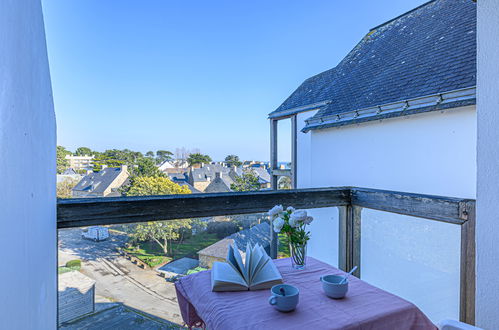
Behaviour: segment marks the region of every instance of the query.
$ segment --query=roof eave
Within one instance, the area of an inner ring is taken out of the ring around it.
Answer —
[[[415,98],[362,109],[345,112],[306,120],[306,125],[301,131],[305,133],[311,130],[350,125],[371,121],[410,115],[419,113],[435,111],[476,104],[476,86],[425,96]]]
[[[333,101],[329,100],[324,100],[326,101],[322,101],[297,107],[287,109],[280,111],[275,111],[271,113],[268,115],[268,119],[273,119],[275,120],[280,119],[284,119],[294,115],[298,113],[311,111],[318,110],[326,105],[331,103]]]

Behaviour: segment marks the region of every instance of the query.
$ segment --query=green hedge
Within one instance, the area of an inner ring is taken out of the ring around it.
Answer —
[[[197,267],[192,269],[191,269],[187,271],[187,275],[193,274],[199,272],[208,270],[205,268],[201,267]]]
[[[79,271],[80,269],[80,267],[78,266],[71,267],[61,266],[63,267],[58,267],[58,274],[61,274],[72,271]]]
[[[66,267],[71,268],[76,267],[80,268],[81,266],[81,260],[79,259],[74,259],[76,260],[71,260],[66,263]]]

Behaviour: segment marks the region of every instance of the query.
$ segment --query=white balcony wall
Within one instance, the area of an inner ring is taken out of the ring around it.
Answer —
[[[298,133],[298,187],[356,186],[401,191],[468,198],[475,198],[476,174],[476,113],[474,105],[457,109],[416,115],[335,128],[312,131],[308,133]],[[460,229],[443,226],[437,223],[383,212],[377,213],[365,209],[365,220],[362,243],[363,278],[381,287],[416,303],[435,321],[445,317],[458,318],[459,286],[459,249],[460,235],[455,233]],[[310,255],[336,265],[338,249],[337,211],[321,215],[311,228],[312,237],[309,248]],[[423,299],[419,297],[425,283],[407,279],[397,266],[402,266],[402,260],[406,263],[413,262],[413,270],[424,264],[428,287],[446,285],[432,305],[430,291]],[[383,272],[377,272],[372,260],[382,260],[376,257],[391,251],[396,257],[386,261],[380,269],[394,267],[395,277],[400,283],[393,283],[394,277],[386,278]],[[397,229],[410,234],[410,245],[404,244],[404,239],[393,240],[385,247],[379,244],[392,237],[397,237]],[[304,126],[303,119],[310,117],[310,113],[299,114],[299,130]],[[446,300],[444,308],[436,306],[438,298]],[[428,237],[439,238],[440,242],[428,244]],[[445,271],[436,266],[438,260],[446,264]],[[420,247],[415,251],[407,247]],[[415,252],[418,257],[414,260]]]
[[[476,321],[477,325],[485,329],[499,329],[499,279],[498,275],[499,265],[499,150],[499,69],[498,61],[499,57],[499,0],[481,0],[477,2],[478,8],[478,40],[477,108],[478,114],[478,169],[477,214],[476,242],[477,248],[477,268]]]
[[[56,283],[56,228],[55,163],[56,130],[41,4],[39,0],[0,0],[0,183],[0,218],[2,227],[0,234],[1,265],[0,270],[0,329],[55,329],[57,312],[56,303],[57,288]]]

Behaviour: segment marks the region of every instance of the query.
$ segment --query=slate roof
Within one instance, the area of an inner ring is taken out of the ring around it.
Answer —
[[[268,170],[262,167],[252,167],[243,169],[242,167],[225,167],[219,164],[209,164],[199,168],[192,169],[189,173],[190,177],[188,181],[192,183],[210,181],[210,183],[204,191],[205,192],[226,192],[231,191],[230,188],[236,179],[238,177],[242,176],[245,171],[252,171],[258,178],[260,184],[266,184],[270,182],[270,174]],[[216,177],[217,173],[221,174],[220,180]],[[180,183],[180,181],[176,181],[172,179],[175,183]]]
[[[266,221],[261,223],[233,234],[225,238],[232,239],[237,244],[238,248],[245,250],[247,244],[251,244],[252,246],[258,243],[264,248],[270,246],[270,226]]]
[[[270,227],[267,222],[263,222],[252,227],[238,232],[228,236],[221,240],[199,251],[198,254],[202,255],[206,255],[219,258],[226,258],[229,245],[236,243],[238,248],[244,252],[248,243],[253,246],[259,243],[269,254],[270,240]]]
[[[63,175],[78,175],[78,173],[76,173],[76,172],[73,168],[69,168],[65,170],[62,174]]]
[[[89,174],[82,178],[78,184],[73,188],[73,191],[88,192],[86,193],[98,194],[103,193],[108,187],[118,176],[122,168],[106,168],[98,172],[93,172]]]
[[[357,45],[336,67],[309,78],[302,83],[269,117],[287,113],[294,113],[315,108],[319,110],[313,118],[320,119],[324,117],[429,95],[476,86],[476,4],[469,0],[433,0],[375,28],[371,29]]]
[[[202,182],[215,179],[217,171],[223,174],[227,174],[230,172],[230,168],[222,166],[223,165],[217,164],[207,164],[200,168],[194,168],[192,169],[190,174],[192,177],[192,182]]]
[[[232,190],[230,189],[231,183],[225,178],[217,177],[212,181],[211,181],[209,185],[205,188],[204,192],[207,193],[225,192],[229,192]],[[232,180],[229,181],[233,182]]]
[[[184,172],[181,173],[177,172],[175,173],[167,173],[169,179],[176,183],[185,182],[187,182],[187,174]]]

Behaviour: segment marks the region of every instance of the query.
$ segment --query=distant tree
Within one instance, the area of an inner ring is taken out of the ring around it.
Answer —
[[[231,190],[240,192],[245,191],[255,191],[260,189],[260,185],[258,176],[253,172],[251,171],[245,171],[242,175],[235,178],[234,183],[231,184]]]
[[[69,166],[69,161],[64,157],[67,155],[71,155],[71,152],[65,149],[65,147],[61,146],[57,146],[56,153],[56,161],[57,173],[60,174],[66,170]]]
[[[232,167],[232,166],[237,167],[241,165],[242,163],[237,155],[228,155],[225,159],[225,161],[228,165]]]
[[[56,192],[57,198],[71,198],[72,196],[72,189],[76,186],[79,181],[80,180],[74,179],[69,178],[57,183],[56,188]]]
[[[202,153],[192,153],[194,154],[190,154],[187,159],[188,164],[191,166],[203,163],[210,163],[212,160],[210,156],[201,154]]]
[[[86,147],[80,147],[78,148],[77,148],[74,154],[77,156],[82,156],[89,155],[89,156],[93,154],[92,150],[90,148]]]
[[[94,166],[93,170],[97,172],[101,170],[103,165],[105,165],[108,167],[119,167],[122,165],[128,165],[131,171],[133,171],[134,165],[137,165],[137,162],[144,157],[141,152],[137,152],[127,149],[120,150],[116,149],[110,149],[96,155],[94,159]]]
[[[156,160],[157,164],[161,164],[165,162],[166,161],[172,161],[173,159],[173,153],[169,151],[165,150],[158,150],[156,153]]]
[[[153,151],[149,151],[147,152],[146,152],[145,156],[150,158],[154,158],[154,153]]]
[[[191,219],[184,219],[182,220],[154,221],[139,224],[133,229],[132,237],[137,240],[150,240],[155,242],[162,248],[164,255],[168,254],[172,241],[180,239],[183,232],[187,229],[191,229]],[[192,192],[185,186],[181,186],[164,177],[136,177],[133,181],[127,195],[130,196],[155,195],[180,194],[188,194]]]
[[[144,177],[149,177],[164,176],[164,174],[160,171],[156,165],[154,160],[149,158],[142,158],[137,161],[136,167],[134,168],[133,175]]]
[[[282,189],[280,190],[287,189],[291,189],[291,178],[288,176],[281,176],[278,181],[278,189]]]
[[[127,194],[129,196],[157,195],[182,194],[190,194],[191,192],[187,186],[181,186],[175,183],[168,178],[164,177],[136,177],[131,185],[130,189]]]

